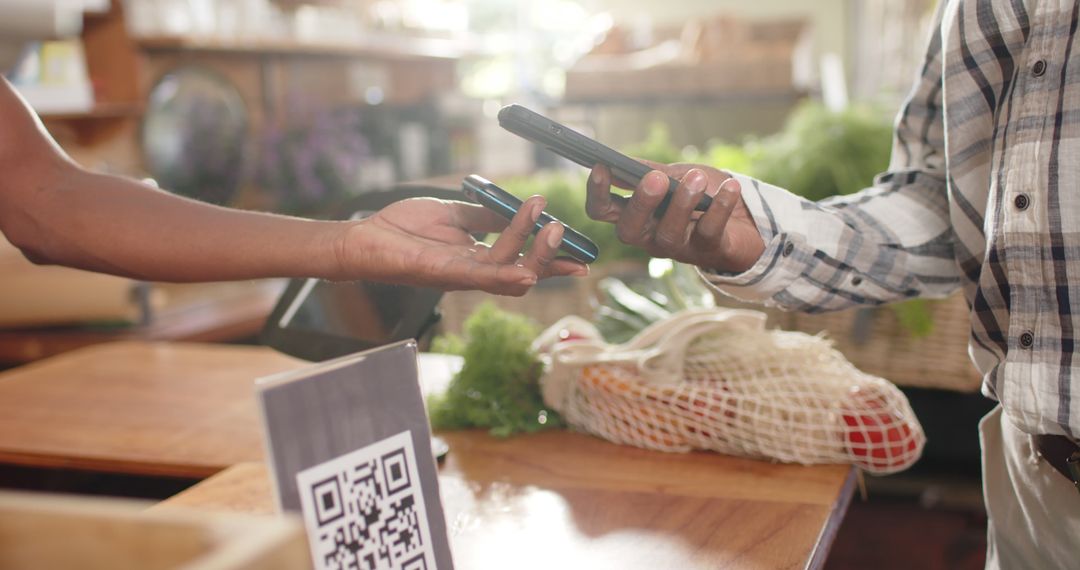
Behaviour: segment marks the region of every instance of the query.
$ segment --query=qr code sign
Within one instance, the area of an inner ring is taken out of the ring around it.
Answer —
[[[435,566],[430,534],[411,435],[406,431],[366,447],[297,473],[303,516],[312,552],[315,568],[338,570],[434,570]]]

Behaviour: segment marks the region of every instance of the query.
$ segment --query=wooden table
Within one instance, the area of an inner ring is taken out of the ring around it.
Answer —
[[[91,345],[126,340],[223,342],[251,337],[259,332],[284,287],[284,280],[204,284],[154,284],[155,287],[165,292],[166,304],[154,313],[153,320],[147,324],[115,328],[69,327],[55,327],[0,330],[0,365],[14,365],[27,363]]]
[[[263,444],[254,395],[253,378],[301,366],[302,362],[261,347],[168,343],[121,342],[93,346],[0,373],[0,463],[42,467],[65,467],[106,472],[202,478],[241,462],[263,460]]]
[[[562,432],[500,440],[475,432],[444,434],[452,449],[440,473],[440,487],[456,562],[459,568],[682,568],[821,568],[852,496],[855,472],[844,467],[789,467],[707,454],[667,455],[613,445],[585,435]],[[183,508],[256,514],[273,514],[272,486],[263,463],[246,463],[235,466],[156,506],[155,510]]]
[[[803,467],[734,458],[711,453],[665,454],[616,445],[567,431],[496,440],[481,432],[444,433],[453,450],[441,470],[440,483],[456,558],[460,568],[544,567],[621,568],[788,568],[821,566],[854,490],[854,471],[848,466]],[[40,466],[66,466],[128,473],[205,476],[230,468],[163,504],[162,508],[188,507],[268,513],[272,505],[266,473],[260,462],[263,450],[251,379],[297,366],[299,362],[264,348],[122,343],[84,349],[0,375],[0,462]]]

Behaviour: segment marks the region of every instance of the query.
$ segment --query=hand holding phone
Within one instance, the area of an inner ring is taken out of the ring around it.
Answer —
[[[523,201],[486,179],[474,174],[465,178],[462,184],[462,191],[467,198],[495,212],[509,220],[519,211]],[[564,228],[560,249],[573,258],[587,264],[594,262],[598,255],[598,247],[591,240],[545,212],[536,219],[533,235],[552,222],[559,222]]]
[[[519,105],[513,104],[502,108],[497,115],[500,125],[508,131],[547,148],[559,155],[587,168],[592,168],[599,163],[610,168],[613,178],[627,186],[636,187],[644,176],[650,172],[652,168],[561,124]],[[670,177],[668,193],[654,212],[657,217],[662,216],[667,209],[680,182]],[[702,196],[694,210],[706,211],[712,202],[712,197]]]

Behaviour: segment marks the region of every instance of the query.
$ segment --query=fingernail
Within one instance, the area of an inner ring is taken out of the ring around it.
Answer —
[[[540,197],[533,209],[531,217],[532,221],[536,221],[543,212],[546,206],[546,200],[542,197]]]
[[[666,193],[668,184],[667,183],[667,177],[662,173],[658,171],[652,171],[644,179],[643,189],[647,194],[656,195]]]
[[[596,166],[594,166],[591,172],[590,177],[590,181],[594,183],[600,183],[602,177]]]
[[[548,225],[554,225],[558,226],[558,229],[554,230],[548,235],[547,240],[549,247],[553,248],[557,248],[561,244],[563,231],[562,230],[562,225],[557,222],[553,222]]]
[[[703,172],[695,169],[690,171],[687,176],[686,184],[686,188],[692,192],[697,193],[702,191],[705,187],[707,179]]]
[[[589,275],[590,271],[590,267],[587,265],[583,265],[578,268],[574,273],[575,276],[585,276]]]
[[[530,286],[537,284],[537,278],[534,274],[530,276],[527,276],[522,278],[519,282],[520,284]]]
[[[737,195],[741,193],[741,186],[737,179],[730,178],[721,183],[720,190],[724,191],[730,195]]]

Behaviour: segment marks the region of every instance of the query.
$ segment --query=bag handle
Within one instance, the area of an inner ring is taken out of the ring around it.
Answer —
[[[578,366],[600,363],[620,363],[633,364],[646,382],[653,383],[674,383],[682,380],[686,349],[694,340],[715,330],[726,330],[737,329],[761,331],[765,326],[766,317],[762,312],[739,309],[713,308],[695,308],[681,311],[648,326],[628,342],[618,345],[611,345],[595,338],[554,345],[551,355],[553,361],[563,365]]]

